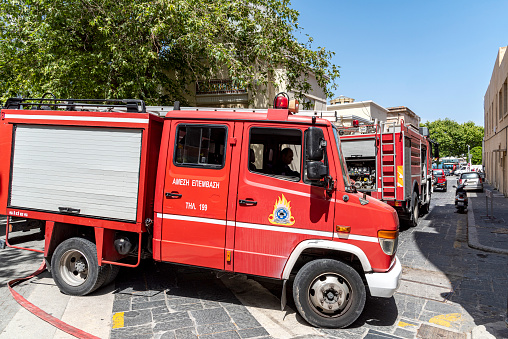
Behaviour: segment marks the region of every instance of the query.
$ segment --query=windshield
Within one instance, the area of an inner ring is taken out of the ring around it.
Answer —
[[[337,128],[333,125],[332,125],[335,138],[340,162],[341,171],[344,182],[345,187],[347,187],[351,186],[350,180],[347,169],[347,166],[343,156],[340,140]]]
[[[462,174],[462,179],[475,179],[479,178],[479,175],[476,173],[464,173],[466,174]]]

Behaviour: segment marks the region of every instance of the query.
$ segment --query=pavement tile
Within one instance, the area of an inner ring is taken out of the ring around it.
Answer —
[[[141,302],[135,303],[133,302],[131,306],[133,311],[134,310],[148,309],[160,307],[166,305],[166,304],[165,300],[159,300],[155,301]]]
[[[131,300],[129,299],[121,299],[117,300],[114,300],[113,304],[113,308],[112,310],[114,313],[124,311],[130,311]]]
[[[369,331],[369,329],[358,326],[354,324],[349,327],[345,329],[320,329],[319,331],[325,334],[334,338],[350,338],[354,339],[359,338],[363,338],[365,334]],[[353,327],[353,326],[357,326],[358,327]]]
[[[132,327],[127,327],[116,329],[112,329],[110,335],[110,339],[134,339],[138,338],[143,339],[148,339],[153,337],[152,326],[150,325],[144,325],[140,326]]]
[[[167,305],[171,307],[172,306],[200,303],[202,301],[201,300],[197,298],[181,297],[173,297],[168,295]]]
[[[416,332],[409,331],[405,329],[399,328],[397,328],[393,334],[398,337],[411,339],[416,337]]]
[[[230,322],[224,322],[222,323],[216,323],[197,326],[197,331],[198,335],[202,335],[215,333],[228,331],[232,331],[236,330],[236,328],[234,324]]]
[[[197,325],[200,325],[216,323],[221,323],[231,321],[229,316],[224,309],[220,308],[215,308],[217,309],[212,309],[192,311],[191,312],[192,317],[195,319]]]
[[[198,338],[197,333],[196,335],[196,330],[191,328],[184,328],[186,329],[181,329],[175,330],[175,335],[176,339],[194,339]]]
[[[194,304],[188,304],[172,306],[170,308],[171,310],[176,312],[189,311],[193,311],[205,309],[201,303],[196,303]]]
[[[177,320],[165,322],[160,322],[155,324],[153,331],[155,333],[163,331],[166,331],[180,329],[184,328],[193,327],[194,325],[193,321],[190,319],[183,319],[181,320]]]
[[[132,311],[124,312],[124,325],[125,327],[136,326],[144,324],[151,323],[152,321],[152,316],[150,310],[140,310],[138,311]]]
[[[188,312],[176,312],[172,313],[166,312],[168,313],[152,313],[153,320],[155,323],[162,322],[166,322],[170,321],[181,320],[190,319]]]
[[[253,328],[241,330],[238,330],[238,334],[239,334],[241,338],[251,338],[263,336],[267,336],[270,334],[262,327],[256,327],[258,328]]]
[[[235,331],[226,331],[228,332],[223,332],[205,335],[199,336],[200,339],[202,338],[211,339],[237,339],[241,338],[237,332]]]
[[[250,312],[249,313],[245,307],[244,306],[244,310],[241,312],[237,311],[239,312],[229,313],[229,314],[232,320],[236,325],[239,329],[244,329],[257,327],[261,326],[258,321],[254,318]]]
[[[365,337],[363,338],[366,339],[389,339],[396,338],[394,339],[401,338],[399,337],[385,333],[373,330],[369,330],[369,331]]]
[[[461,308],[460,305],[453,304],[449,304],[428,300],[424,307],[424,310],[432,312],[436,312],[442,314],[456,313],[460,313],[463,312],[462,306]]]
[[[175,331],[169,331],[162,333],[162,334],[159,339],[176,339],[176,336]]]

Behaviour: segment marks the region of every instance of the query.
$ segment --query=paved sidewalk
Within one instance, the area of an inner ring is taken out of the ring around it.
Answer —
[[[469,198],[468,219],[468,242],[471,247],[486,251],[503,254],[508,254],[508,199],[501,193],[486,183],[484,186],[484,192],[480,193],[474,192],[468,193]],[[493,194],[492,203],[490,198],[486,199],[486,190],[490,190]]]
[[[469,200],[468,217],[468,246],[482,251],[508,255],[508,199],[501,193],[488,184],[484,184],[484,192],[476,192],[468,193]],[[492,338],[488,333],[493,333],[495,337],[504,337],[508,335],[508,318],[506,318],[506,322],[502,321],[491,323],[476,327],[472,332],[472,338]],[[508,272],[508,260],[505,260],[505,266],[498,269],[503,272]],[[507,316],[508,317],[508,300],[507,302]],[[492,194],[486,194],[490,190]]]

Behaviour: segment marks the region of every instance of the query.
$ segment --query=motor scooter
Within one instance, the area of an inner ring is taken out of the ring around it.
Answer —
[[[455,197],[455,206],[458,210],[462,214],[468,206],[468,199],[466,191],[465,192],[464,187],[465,179],[463,183],[457,186],[452,186],[456,188]]]

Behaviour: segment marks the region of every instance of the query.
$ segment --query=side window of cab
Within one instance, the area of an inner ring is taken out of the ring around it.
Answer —
[[[219,125],[200,125],[180,124],[177,128],[174,162],[176,166],[186,167],[219,169],[224,167],[227,131],[227,127]]]
[[[302,131],[298,129],[254,127],[250,129],[249,151],[249,171],[257,174],[271,176],[281,179],[293,181],[297,182],[301,181],[302,165],[302,150]]]

